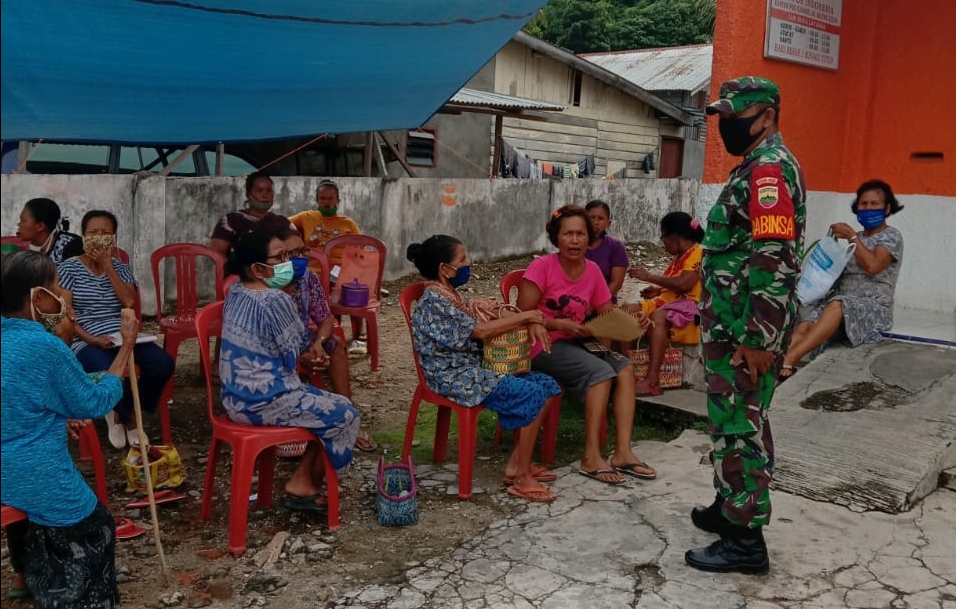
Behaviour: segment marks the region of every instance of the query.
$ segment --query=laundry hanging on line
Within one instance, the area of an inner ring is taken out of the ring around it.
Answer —
[[[544,178],[585,178],[593,176],[595,169],[595,162],[594,155],[589,155],[577,163],[571,164],[557,164],[535,160],[527,155],[522,153],[506,140],[501,141],[501,154],[499,168],[499,175],[503,178],[533,179]]]

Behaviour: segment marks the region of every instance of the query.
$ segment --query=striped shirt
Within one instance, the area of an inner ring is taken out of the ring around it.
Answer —
[[[72,291],[74,308],[79,326],[92,336],[108,335],[119,331],[121,326],[121,304],[106,273],[96,276],[78,257],[65,260],[58,266],[60,285],[64,288]],[[136,284],[129,266],[113,258],[113,266],[119,276],[124,282]],[[77,337],[73,342],[71,347],[75,354],[89,344]]]

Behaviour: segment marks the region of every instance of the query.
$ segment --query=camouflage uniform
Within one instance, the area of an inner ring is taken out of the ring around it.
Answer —
[[[710,212],[703,247],[702,275],[703,291],[699,302],[708,394],[708,408],[714,452],[715,487],[724,499],[722,515],[734,525],[755,528],[768,524],[771,511],[769,488],[772,474],[774,449],[768,414],[779,368],[788,345],[797,313],[796,286],[802,254],[805,220],[805,185],[799,165],[777,132],[767,138],[732,171],[728,181]],[[711,105],[715,112],[739,112],[755,103],[780,103],[775,84],[751,76],[723,84],[720,100]],[[730,360],[739,345],[775,352],[774,365],[753,384],[745,364],[731,365]]]

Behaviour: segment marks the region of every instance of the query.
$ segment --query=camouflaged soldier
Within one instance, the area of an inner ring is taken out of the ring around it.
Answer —
[[[774,455],[768,412],[782,358],[788,346],[797,311],[796,292],[805,221],[805,187],[801,169],[778,133],[779,89],[772,81],[757,77],[742,77],[721,84],[720,98],[706,108],[709,115],[719,114],[719,132],[728,152],[744,159],[733,171],[708,217],[702,265],[703,291],[700,302],[703,347],[708,387],[708,414],[710,419],[717,498],[711,506],[694,508],[691,519],[698,528],[721,535],[721,539],[707,547],[688,551],[685,556],[687,564],[697,569],[721,572],[767,573],[770,564],[761,528],[769,522],[771,510],[769,494]]]

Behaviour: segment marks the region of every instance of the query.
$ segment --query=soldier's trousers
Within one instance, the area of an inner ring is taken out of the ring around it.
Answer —
[[[768,413],[776,382],[776,372],[782,357],[777,357],[774,366],[755,383],[751,382],[746,365],[730,366],[730,359],[736,347],[732,343],[704,343],[704,353],[708,398],[707,402],[711,437],[713,444],[714,485],[724,502],[722,513],[732,524],[752,528],[762,527],[769,522],[771,511],[769,488],[774,462],[774,448]]]

